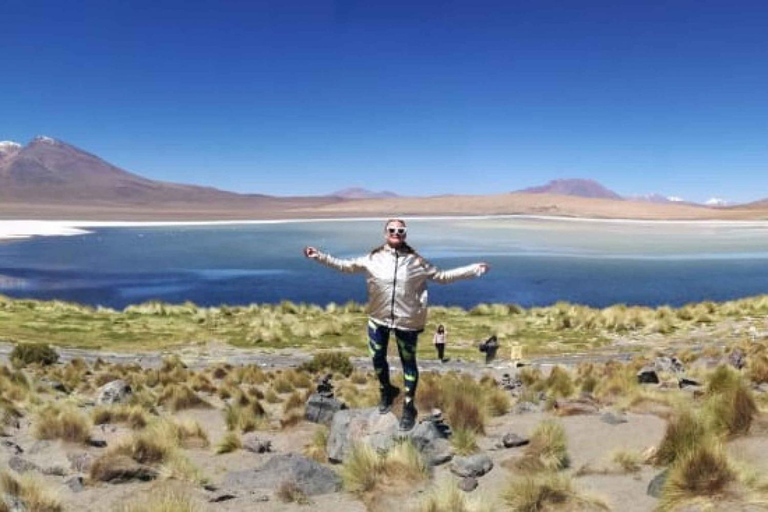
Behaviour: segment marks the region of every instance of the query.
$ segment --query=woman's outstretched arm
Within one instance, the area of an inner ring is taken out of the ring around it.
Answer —
[[[468,279],[484,275],[490,268],[488,264],[484,262],[477,263],[452,269],[442,270],[426,261],[426,265],[429,279],[441,284],[445,284],[464,279]]]
[[[315,260],[331,268],[347,273],[353,273],[362,272],[366,270],[365,262],[366,258],[362,257],[351,259],[343,259],[334,257],[313,247],[304,247],[304,253],[305,257]]]

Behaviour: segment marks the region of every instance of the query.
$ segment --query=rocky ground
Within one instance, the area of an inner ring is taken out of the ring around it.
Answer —
[[[477,361],[421,362],[424,394],[419,397],[420,424],[405,436],[397,430],[397,411],[382,416],[375,411],[376,389],[365,358],[353,359],[353,376],[334,375],[335,399],[326,388],[324,398],[314,392],[323,371],[301,377],[293,368],[312,359],[299,351],[263,353],[217,345],[174,351],[180,358],[169,364],[168,353],[131,354],[59,349],[60,361],[51,367],[8,368],[0,376],[5,422],[0,439],[0,468],[8,468],[14,478],[30,474],[58,496],[59,508],[36,507],[5,490],[0,501],[0,510],[189,510],[274,511],[307,510],[332,511],[441,510],[424,505],[436,489],[463,488],[461,510],[592,510],[649,511],[659,507],[660,485],[650,485],[665,467],[651,461],[680,405],[706,399],[710,374],[721,363],[741,372],[758,406],[747,432],[723,437],[729,456],[751,472],[749,493],[742,478],[729,485],[738,490],[706,495],[705,504],[684,510],[768,510],[761,485],[767,471],[768,419],[763,411],[768,386],[755,377],[755,367],[765,345],[763,338],[745,341],[739,326],[730,325],[731,338],[711,328],[685,340],[672,340],[659,347],[663,356],[632,356],[655,340],[623,338],[603,352],[533,360],[520,367],[502,357],[490,366]],[[595,501],[540,504],[540,508],[516,508],[503,496],[511,481],[528,474],[518,469],[539,426],[553,419],[565,432],[568,463],[557,472],[570,478],[577,492],[596,495]],[[132,466],[110,479],[94,477],[93,464],[160,420],[197,425],[204,435],[179,441],[173,452],[186,461],[140,462],[134,451]],[[417,481],[402,481],[384,471],[379,482],[364,490],[354,490],[342,476],[356,443],[365,443],[385,453],[405,437],[415,444],[428,468],[428,477]],[[80,414],[94,419],[96,409],[141,403],[151,421],[145,428],[115,420],[93,425],[79,441],[39,433],[46,405],[72,406]],[[456,444],[455,406],[444,397],[445,411],[432,411],[435,390],[458,382],[494,397],[497,407],[481,398],[484,418],[473,448]],[[226,412],[239,401],[246,410],[257,402],[266,409],[262,421],[254,428],[232,427]],[[161,398],[169,388],[189,385],[206,405],[171,406]],[[146,502],[160,495],[185,496],[192,503],[168,508],[128,508],[131,503]],[[614,360],[633,381],[617,392],[605,383],[617,375]],[[217,455],[216,447],[234,431],[243,448]],[[555,365],[566,372],[569,389],[562,390],[552,376]],[[288,391],[276,392],[274,403],[265,397],[284,379],[295,380]],[[634,464],[617,463],[616,452],[633,453]],[[1,344],[0,361],[6,364],[13,345]],[[301,404],[292,410],[286,405],[293,395],[301,396]],[[686,358],[677,358],[682,347],[698,349]],[[255,364],[260,370],[238,373],[238,368]],[[348,402],[349,408],[337,411],[336,399]],[[733,349],[737,338],[753,347]],[[326,434],[318,455],[318,432]],[[456,381],[458,373],[466,374],[471,381]],[[297,488],[292,494],[283,487],[289,483]]]

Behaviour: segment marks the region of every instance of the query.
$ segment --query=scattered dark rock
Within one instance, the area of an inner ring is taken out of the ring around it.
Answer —
[[[320,393],[315,393],[310,396],[305,405],[305,420],[312,422],[330,425],[335,413],[339,411],[347,408],[346,404],[332,396],[328,397]]]
[[[133,392],[130,385],[123,380],[116,380],[108,383],[99,388],[96,401],[97,405],[108,405],[125,402]]]
[[[601,421],[610,425],[617,425],[629,422],[625,414],[621,413],[617,413],[612,411],[608,411],[601,415]]]
[[[452,449],[446,440],[451,434],[451,428],[442,421],[442,413],[437,421],[435,414],[418,423],[410,432],[400,432],[398,418],[392,413],[381,415],[375,407],[366,409],[349,409],[340,411],[335,414],[330,428],[327,447],[329,460],[334,463],[341,463],[351,450],[353,444],[359,442],[368,444],[377,451],[387,451],[397,442],[403,439],[410,439],[431,465],[439,465],[452,459]]]
[[[39,381],[44,385],[45,385],[51,389],[63,393],[69,393],[69,389],[61,382],[57,380],[54,380],[46,378],[43,378]]]
[[[506,390],[513,391],[518,390],[524,387],[524,384],[520,378],[516,375],[513,378],[509,373],[505,373],[502,377],[501,383],[500,384],[502,388]]]
[[[9,459],[8,463],[8,467],[18,473],[24,473],[28,471],[40,471],[41,469],[38,465],[31,462],[18,456],[14,456]]]
[[[390,448],[399,429],[398,419],[391,412],[383,415],[378,412],[377,408],[367,408],[363,409],[347,409],[339,411],[334,415],[329,432],[327,447],[329,461],[333,463],[341,463],[351,450],[352,444],[356,442],[365,442],[377,450],[386,450]]]
[[[502,437],[501,445],[505,448],[512,448],[524,446],[530,443],[530,440],[522,437],[514,433],[507,433]]]
[[[24,501],[20,498],[7,493],[0,493],[0,510],[11,512],[27,512],[28,509]]]
[[[329,373],[323,376],[319,381],[316,389],[316,393],[326,398],[333,398],[334,396],[333,385],[331,381],[333,375]]]
[[[462,491],[467,492],[471,492],[478,487],[478,480],[473,477],[465,477],[459,482],[458,486]]]
[[[479,477],[484,475],[490,471],[493,467],[493,462],[487,454],[480,453],[465,457],[454,457],[450,467],[450,471],[460,477]]]
[[[670,470],[665,470],[660,473],[653,478],[649,484],[647,490],[647,494],[655,498],[660,498],[661,494],[663,488],[666,483],[668,476]]]
[[[107,441],[103,439],[94,438],[90,438],[89,440],[88,438],[87,444],[92,447],[99,448],[103,448],[107,446]]]
[[[11,441],[7,440],[0,441],[0,446],[2,446],[6,449],[11,452],[15,455],[19,455],[25,451],[17,444]]]
[[[669,357],[664,356],[656,358],[653,365],[657,372],[677,373],[682,373],[685,369],[683,363],[675,356]]]
[[[701,383],[693,379],[687,378],[688,377],[683,377],[679,379],[678,384],[680,389],[682,389],[688,387],[700,387]]]
[[[207,491],[212,492],[218,491],[219,487],[215,485],[210,483],[207,483],[203,485],[203,489]]]
[[[224,492],[216,495],[210,498],[208,501],[212,503],[218,503],[227,501],[238,498],[237,497],[237,496],[233,494]]]
[[[643,384],[659,384],[660,380],[656,371],[653,366],[646,366],[637,373],[638,383]]]
[[[341,488],[341,479],[333,470],[301,455],[294,453],[274,455],[265,465],[258,469],[232,472],[226,475],[223,482],[223,486],[228,489],[277,489],[283,482],[292,481],[305,495],[310,496],[338,492]]]
[[[97,468],[93,465],[92,470],[92,476],[97,480],[116,484],[128,482],[136,480],[143,481],[155,480],[158,476],[158,471],[150,466],[143,465],[126,456],[117,456],[105,464]]]
[[[67,487],[69,487],[72,492],[77,493],[84,491],[84,480],[81,475],[77,475],[70,478],[64,482]]]
[[[52,466],[50,467],[42,468],[41,472],[46,475],[59,476],[67,476],[67,470],[60,466]]]
[[[746,357],[744,352],[740,348],[736,348],[728,355],[728,361],[730,365],[740,370],[746,366]]]
[[[253,433],[248,433],[242,439],[243,449],[255,453],[268,453],[272,451],[271,440],[261,438],[257,435]]]

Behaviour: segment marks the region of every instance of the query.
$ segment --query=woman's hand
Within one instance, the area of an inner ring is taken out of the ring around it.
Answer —
[[[315,248],[310,246],[306,246],[303,251],[306,258],[316,259],[319,255],[319,251]]]

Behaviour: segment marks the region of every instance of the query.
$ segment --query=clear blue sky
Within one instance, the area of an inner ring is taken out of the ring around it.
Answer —
[[[768,3],[757,1],[457,1],[187,1],[63,1],[5,0],[0,8],[0,138],[24,142],[42,133],[86,149],[126,169],[151,178],[210,185],[229,190],[286,195],[324,194],[351,185],[406,195],[503,192],[566,177],[594,178],[623,195],[659,192],[701,201],[715,195],[739,202],[768,197]]]

